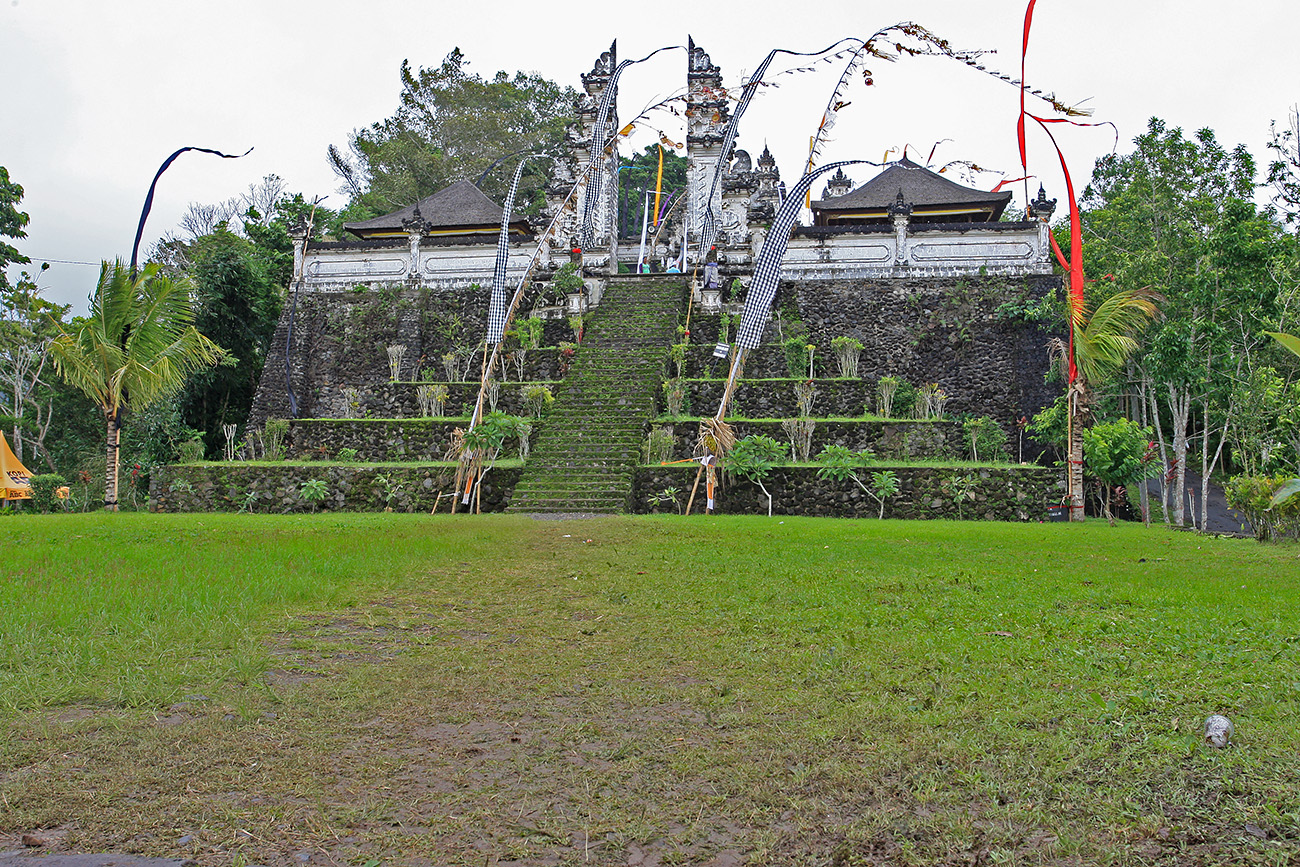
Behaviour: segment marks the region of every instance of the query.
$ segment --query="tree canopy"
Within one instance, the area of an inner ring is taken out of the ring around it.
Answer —
[[[475,180],[498,161],[515,153],[546,153],[559,157],[576,92],[536,74],[498,72],[488,79],[471,72],[464,54],[456,47],[435,68],[413,67],[404,59],[400,69],[400,104],[394,115],[353,133],[346,152],[333,144],[328,151],[329,163],[351,195],[354,219],[380,215],[408,205],[459,180]],[[519,199],[521,208],[537,209],[549,166],[538,161],[526,170]],[[511,178],[508,169],[488,173],[481,186],[485,193],[501,202]]]
[[[25,227],[29,221],[28,214],[17,209],[24,194],[22,186],[11,181],[6,167],[0,165],[0,238],[20,239],[26,237]],[[9,264],[27,264],[30,260],[11,245],[0,239],[0,289],[10,287],[6,272]]]

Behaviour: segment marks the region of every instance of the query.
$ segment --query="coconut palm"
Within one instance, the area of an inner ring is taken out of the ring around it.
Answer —
[[[1083,429],[1092,422],[1091,406],[1092,390],[1116,374],[1138,347],[1137,337],[1148,322],[1158,314],[1158,303],[1163,297],[1148,289],[1119,290],[1090,313],[1085,307],[1073,317],[1075,378],[1067,393],[1069,411],[1068,466],[1071,520],[1083,520]],[[1068,346],[1058,339],[1053,341],[1052,351],[1068,369]]]
[[[87,395],[105,413],[107,458],[105,507],[117,511],[118,456],[122,413],[129,406],[138,410],[177,391],[192,372],[220,361],[224,351],[193,327],[194,312],[185,286],[161,274],[155,264],[136,274],[119,260],[113,264],[103,263],[90,314],[75,333],[61,329],[49,349],[57,371],[68,383]]]

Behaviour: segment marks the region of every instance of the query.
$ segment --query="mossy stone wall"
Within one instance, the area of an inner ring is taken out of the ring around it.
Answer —
[[[943,468],[880,465],[863,468],[858,474],[869,487],[873,472],[889,469],[899,477],[900,493],[886,502],[885,517],[905,519],[955,518],[1030,522],[1045,520],[1047,507],[1060,504],[1065,482],[1060,471],[1032,467]],[[842,482],[817,479],[817,467],[778,467],[764,483],[773,496],[773,514],[844,518],[876,518],[880,507],[850,480]],[[665,488],[677,488],[679,505],[684,508],[698,469],[693,465],[638,469],[633,494],[634,512],[675,512],[675,507],[659,498]],[[717,511],[726,514],[767,514],[767,499],[756,484],[732,479],[716,497]],[[956,502],[956,495],[968,478],[973,498]],[[702,478],[692,512],[704,510],[704,483]]]
[[[246,511],[266,513],[296,513],[316,511],[382,511],[386,505],[383,485],[375,483],[376,476],[383,476],[400,490],[391,503],[394,511],[430,511],[440,491],[444,493],[438,511],[448,510],[455,469],[450,467],[386,467],[320,464],[208,464],[161,466],[153,471],[150,490],[150,510],[166,512]],[[492,469],[483,480],[482,511],[503,511],[522,470],[517,467]],[[315,478],[324,481],[328,495],[316,508],[301,497],[302,484]]]

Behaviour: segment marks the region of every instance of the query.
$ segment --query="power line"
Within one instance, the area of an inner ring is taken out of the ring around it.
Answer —
[[[100,262],[89,262],[70,260],[62,260],[48,259],[36,257],[27,257],[34,262],[42,262],[52,264],[59,264],[82,265],[99,267],[104,263]]]

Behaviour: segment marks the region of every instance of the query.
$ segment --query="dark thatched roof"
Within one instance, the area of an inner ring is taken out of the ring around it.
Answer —
[[[836,219],[840,213],[851,212],[859,215],[863,212],[887,211],[896,201],[901,191],[904,202],[912,206],[914,215],[957,209],[982,211],[988,221],[996,221],[1013,194],[1009,190],[996,193],[968,188],[952,181],[904,157],[890,165],[876,177],[846,195],[814,201],[811,206],[821,222],[827,219]]]
[[[470,181],[462,180],[420,200],[415,204],[386,215],[368,220],[345,224],[345,229],[362,238],[383,234],[403,233],[416,217],[416,210],[428,230],[442,234],[459,229],[468,232],[487,229],[499,230],[503,209],[487,197]],[[512,228],[517,223],[523,226],[524,220],[512,221]]]

